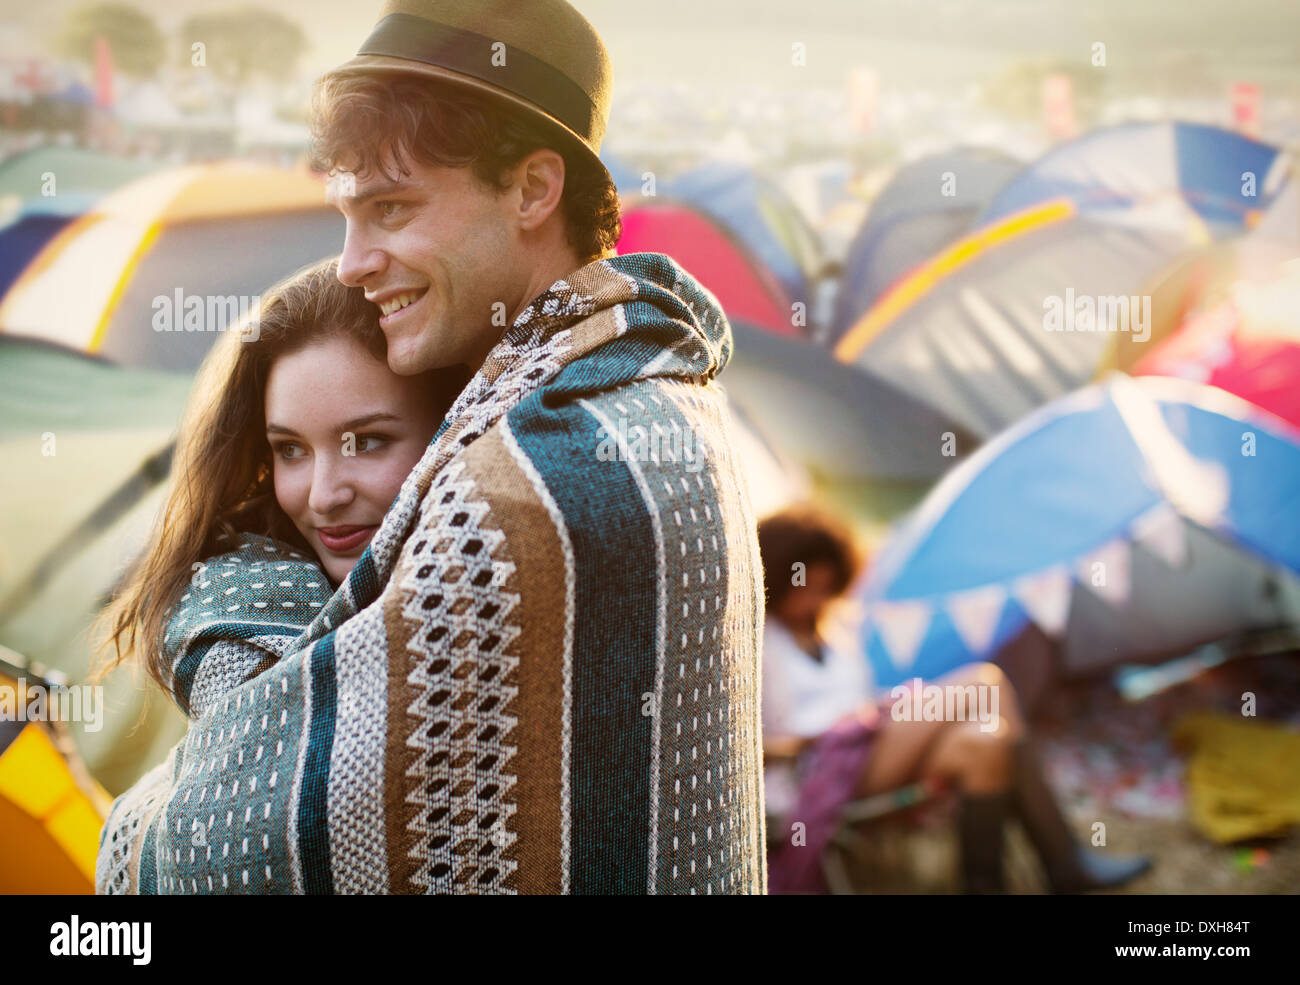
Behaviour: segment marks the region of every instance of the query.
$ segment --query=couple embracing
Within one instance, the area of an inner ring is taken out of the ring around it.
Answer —
[[[341,253],[264,294],[256,336],[226,335],[203,366],[183,424],[169,497],[150,544],[108,614],[116,656],[142,665],[187,714],[190,728],[168,757],[117,799],[100,838],[98,893],[762,893],[766,889],[758,664],[764,593],[754,517],[717,376],[731,357],[732,333],[714,298],[667,256],[614,254],[620,223],[617,193],[597,154],[609,113],[610,61],[594,28],[562,1],[395,0],[353,59],[317,82],[312,139],[347,229]],[[597,455],[603,440],[639,427],[649,434],[691,433],[697,456]]]

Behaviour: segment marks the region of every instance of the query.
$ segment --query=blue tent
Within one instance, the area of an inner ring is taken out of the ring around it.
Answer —
[[[28,264],[60,231],[89,210],[109,192],[155,169],[151,162],[118,157],[80,148],[48,146],[25,151],[0,163],[0,297],[16,281]]]
[[[989,148],[959,147],[919,159],[901,167],[875,198],[863,224],[848,248],[831,328],[831,339],[838,339],[898,280],[913,268],[969,232],[976,217],[1021,164],[1014,158]]]
[[[1244,630],[1296,625],[1300,609],[1300,527],[1293,521],[1300,494],[1300,437],[1282,422],[1219,390],[1179,380],[1114,376],[1041,408],[990,442],[940,482],[882,550],[853,593],[864,608],[856,631],[881,687],[914,677],[932,678],[971,661],[998,659],[1030,628],[1052,643],[1060,671],[1073,675],[1115,664],[1167,657]]]
[[[601,151],[600,158],[612,178],[619,193],[623,195],[639,194],[642,184],[642,173],[636,169],[632,163],[623,157],[613,153],[606,149]]]
[[[1179,209],[1188,210],[1205,223],[1209,233],[1217,238],[1238,234],[1250,227],[1270,204],[1279,184],[1272,169],[1283,167],[1278,148],[1218,127],[1180,122],[1128,124],[1096,130],[1056,148],[1028,166],[1002,189],[981,215],[979,223],[989,223],[1051,199],[1069,197],[1086,216],[1127,223],[1166,216],[1175,222]]]
[[[716,220],[749,249],[780,281],[791,300],[810,303],[813,283],[820,273],[823,260],[816,234],[780,186],[747,167],[723,163],[708,163],[658,185],[657,195],[687,203]]]
[[[96,196],[85,196],[70,194],[50,199],[33,199],[22,203],[0,221],[0,297],[16,281],[29,262],[63,229],[92,206]]]

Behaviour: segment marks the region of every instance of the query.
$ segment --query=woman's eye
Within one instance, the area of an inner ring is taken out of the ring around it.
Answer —
[[[302,448],[298,444],[285,442],[276,447],[276,453],[281,459],[288,460],[293,460],[302,457],[304,453]]]
[[[387,443],[385,437],[374,435],[363,435],[358,437],[357,442],[357,450],[360,452],[371,452],[379,450]]]

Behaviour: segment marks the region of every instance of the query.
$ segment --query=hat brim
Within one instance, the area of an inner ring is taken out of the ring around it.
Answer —
[[[613,179],[598,153],[579,135],[562,122],[533,103],[508,91],[484,82],[476,78],[438,66],[415,60],[385,55],[358,55],[326,73],[325,77],[378,74],[412,75],[440,80],[474,92],[526,113],[534,119],[546,123],[565,144],[567,149],[580,155],[595,165],[612,183]]]

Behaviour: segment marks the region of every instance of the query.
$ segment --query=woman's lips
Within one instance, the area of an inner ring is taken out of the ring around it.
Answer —
[[[352,525],[323,528],[317,528],[317,533],[323,545],[332,552],[338,554],[345,554],[368,541],[378,528],[374,525],[360,526]]]

